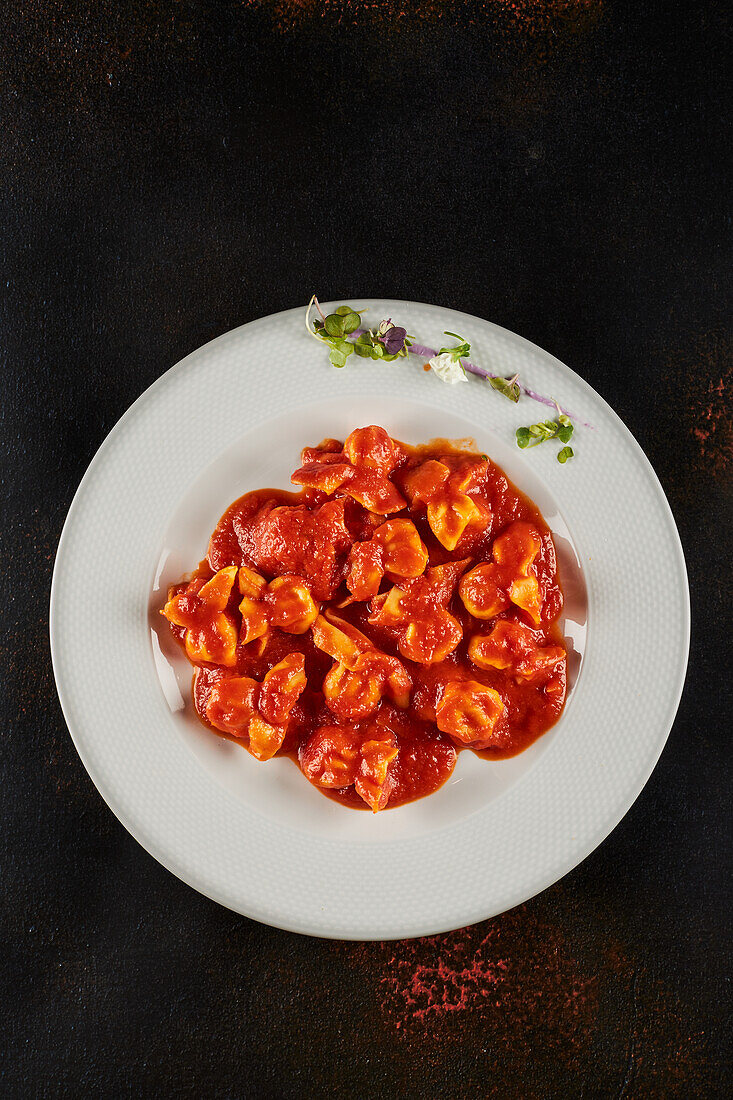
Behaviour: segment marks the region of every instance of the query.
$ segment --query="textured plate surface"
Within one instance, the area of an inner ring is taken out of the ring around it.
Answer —
[[[162,376],[127,412],[101,447],[76,493],[59,546],[51,597],[51,647],[61,703],[79,754],[103,797],[135,838],[166,867],[202,893],[243,914],[283,928],[327,937],[381,939],[439,932],[494,915],[546,888],[588,855],[619,821],[640,792],[662,750],[679,702],[689,646],[689,597],[682,549],[666,499],[646,458],[618,417],[584,381],[547,353],[491,323],[433,306],[371,300],[368,319],[394,316],[428,346],[440,346],[445,328],[469,337],[475,362],[551,395],[594,429],[576,428],[574,461],[557,464],[555,443],[521,453],[512,444],[514,429],[550,413],[526,397],[515,407],[478,379],[451,388],[423,372],[419,358],[386,365],[352,358],[343,372],[330,368],[325,350],[305,335],[301,308],[250,324],[212,341]],[[580,558],[587,588],[578,622],[565,627],[585,656],[572,697],[557,727],[520,758],[492,765],[463,752],[451,783],[427,800],[378,815],[349,812],[317,794],[286,759],[258,765],[245,751],[209,735],[190,718],[188,670],[152,625],[166,584],[203,557],[209,532],[226,505],[249,487],[285,484],[302,445],[375,421],[408,442],[470,434],[542,508],[553,530]],[[262,456],[261,442],[270,442],[272,458]]]

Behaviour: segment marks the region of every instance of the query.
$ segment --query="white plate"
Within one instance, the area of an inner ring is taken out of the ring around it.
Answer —
[[[513,443],[515,427],[547,417],[549,410],[525,397],[515,406],[475,377],[467,385],[445,386],[413,356],[388,365],[352,357],[344,371],[329,366],[326,349],[305,335],[302,308],[253,322],[214,340],[162,376],[125,414],[96,454],[73,501],[58,549],[51,596],[51,644],[56,679],[65,717],[82,760],[104,799],[133,836],[160,862],[195,889],[242,914],[290,930],[337,938],[382,939],[433,933],[465,925],[506,910],[549,886],[588,855],[623,817],[645,784],[663,747],[679,703],[689,646],[689,598],[683,553],[669,507],[652,468],[621,420],[585,382],[550,355],[507,330],[457,312],[414,303],[369,301],[369,322],[391,316],[426,345],[439,348],[445,328],[462,334],[473,344],[472,360],[502,375],[514,374],[594,426],[575,429],[575,459],[561,466],[554,441],[523,453]],[[450,781],[433,796],[378,815],[350,811],[321,796],[286,758],[258,764],[245,750],[204,730],[191,711],[189,665],[156,624],[167,585],[203,558],[210,532],[226,506],[249,488],[287,486],[302,446],[375,422],[399,439],[417,443],[435,436],[473,437],[539,505],[555,534],[561,554],[566,598],[564,628],[571,651],[571,693],[560,723],[523,755],[493,763],[463,751]]]

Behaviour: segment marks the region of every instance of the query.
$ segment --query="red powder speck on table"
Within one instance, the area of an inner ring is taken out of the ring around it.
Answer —
[[[715,472],[721,472],[729,467],[733,458],[733,430],[730,417],[730,386],[722,377],[716,381],[709,381],[705,390],[700,393],[697,400],[696,421],[693,430],[703,461],[709,463]]]
[[[350,962],[373,988],[388,1041],[390,1035],[401,1044],[416,1045],[427,1065],[443,1065],[439,1049],[450,1043],[491,1058],[492,1096],[528,1095],[517,1090],[527,1056],[558,1073],[586,1075],[594,1064],[599,1037],[618,1060],[606,1068],[625,1096],[679,1098],[709,1093],[689,1092],[689,1084],[703,1080],[707,1054],[707,1037],[697,1025],[694,1011],[620,943],[605,939],[578,958],[557,924],[527,904],[490,921],[442,935],[390,943],[332,944],[332,948]]]
[[[728,476],[733,468],[733,353],[729,335],[714,331],[697,337],[685,347],[667,352],[667,371],[672,384],[679,379],[682,399],[681,417],[694,442],[692,450],[696,472],[721,477]]]
[[[567,949],[560,932],[552,924],[542,923],[523,907],[492,921],[439,936],[352,948],[360,962],[378,971],[378,995],[385,1024],[406,1038],[429,1034],[434,1041],[459,1039],[463,1025],[480,1017],[491,1034],[493,1044],[508,1045],[541,1024],[544,1044],[566,1048],[569,1055],[578,1044],[580,1035],[590,1027],[596,1015],[595,977],[583,970]]]

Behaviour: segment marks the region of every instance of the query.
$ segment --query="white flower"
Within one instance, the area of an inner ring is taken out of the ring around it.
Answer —
[[[450,352],[445,352],[434,357],[429,360],[429,365],[434,373],[444,382],[452,385],[458,383],[468,381],[465,371],[460,362],[455,360]]]

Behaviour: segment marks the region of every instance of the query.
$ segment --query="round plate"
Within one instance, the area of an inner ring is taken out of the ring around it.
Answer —
[[[513,443],[515,428],[547,417],[550,411],[525,396],[516,406],[479,379],[447,387],[414,356],[388,364],[352,357],[344,371],[329,366],[326,348],[305,335],[302,308],[253,322],[212,341],[171,369],[141,396],[113,429],[90,465],[71,506],[58,550],[51,595],[51,649],[62,708],[81,759],[103,797],[131,834],[161,863],[200,892],[249,917],[290,930],[337,938],[388,939],[447,931],[502,912],[552,884],[596,848],[629,809],[654,767],[670,730],[682,690],[689,645],[689,597],[682,548],[669,507],[651,466],[621,420],[583,380],[547,353],[502,328],[455,311],[397,301],[367,301],[369,323],[391,316],[426,345],[440,348],[446,328],[472,341],[472,361],[549,395],[593,428],[576,427],[573,461],[559,465],[555,441],[522,453]],[[541,508],[556,537],[566,598],[564,629],[571,656],[571,693],[559,723],[526,752],[510,760],[490,763],[464,751],[448,784],[424,800],[376,815],[349,810],[320,795],[287,758],[259,764],[242,747],[213,735],[196,720],[190,704],[190,667],[158,623],[166,587],[204,557],[209,534],[227,505],[246,490],[264,486],[287,488],[301,448],[367,423],[380,423],[395,437],[415,444],[436,436],[473,438]]]

